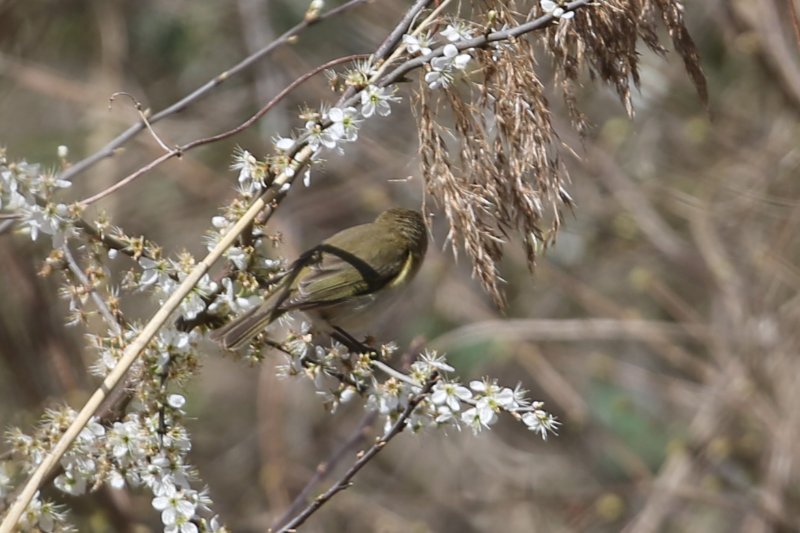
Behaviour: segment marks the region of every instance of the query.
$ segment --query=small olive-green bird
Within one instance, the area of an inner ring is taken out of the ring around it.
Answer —
[[[329,331],[339,329],[349,332],[363,328],[378,313],[387,307],[401,289],[411,281],[421,266],[427,247],[427,235],[423,217],[418,211],[400,208],[392,208],[380,214],[373,222],[359,225],[342,230],[304,253],[293,263],[285,275],[270,292],[261,304],[213,332],[210,336],[228,350],[236,350],[244,346],[271,323],[285,313],[297,310],[305,312],[316,326],[321,326]]]

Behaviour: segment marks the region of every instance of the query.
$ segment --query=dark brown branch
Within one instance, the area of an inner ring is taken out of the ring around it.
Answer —
[[[385,59],[395,48],[409,28],[414,20],[422,10],[432,3],[433,0],[418,0],[415,5],[411,7],[391,33],[387,37],[379,47],[374,54],[376,61]]]
[[[386,445],[404,429],[411,415],[417,406],[424,400],[438,380],[438,375],[434,374],[428,381],[420,392],[412,397],[403,411],[387,433],[382,437],[378,438],[374,444],[367,450],[358,454],[358,458],[336,483],[306,506],[304,510],[275,532],[280,533],[289,533],[301,525],[312,515],[337,494],[352,485],[352,480],[358,472],[380,452]]]
[[[333,452],[328,459],[320,463],[315,470],[314,474],[292,502],[284,515],[274,522],[272,526],[273,530],[283,527],[287,522],[307,505],[307,501],[310,495],[319,484],[327,478],[336,467],[345,457],[347,453],[366,439],[370,426],[374,423],[377,413],[373,411],[365,415],[352,435]]]
[[[418,0],[404,16],[398,24],[381,44],[372,56],[373,65],[378,65],[382,62],[387,59],[408,29],[410,25],[418,14],[434,0]],[[357,91],[356,87],[350,86],[341,96],[336,105],[341,105],[343,101],[348,101]]]

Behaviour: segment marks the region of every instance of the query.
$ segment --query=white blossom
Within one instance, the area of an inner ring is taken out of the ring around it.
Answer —
[[[86,480],[83,476],[74,473],[70,470],[66,470],[55,478],[54,485],[63,492],[76,496],[84,494],[87,486]]]
[[[140,287],[147,287],[151,285],[166,286],[172,283],[170,276],[171,270],[169,262],[165,260],[154,260],[143,256],[139,258],[139,264],[143,270],[139,283]]]
[[[235,265],[237,269],[241,270],[245,269],[249,260],[249,254],[246,253],[245,250],[238,246],[232,246],[226,250],[224,256],[229,260]]]
[[[455,369],[447,363],[444,355],[438,354],[435,350],[431,351],[425,351],[420,358],[420,362],[421,362],[432,370],[447,372],[453,372]]]
[[[376,113],[381,116],[387,116],[391,113],[390,102],[396,102],[401,99],[393,95],[393,91],[384,87],[378,87],[371,84],[361,92],[362,115],[367,119]]]
[[[113,456],[123,465],[128,463],[145,455],[145,435],[143,430],[136,419],[130,417],[124,422],[115,422],[112,427],[108,432],[108,445],[110,446]]]
[[[430,34],[415,36],[407,34],[403,36],[402,40],[410,54],[414,54],[419,53],[424,56],[430,55],[432,51],[431,47],[432,41]]]
[[[566,20],[574,17],[574,11],[565,11],[561,4],[555,1],[551,0],[540,0],[540,5],[545,13],[550,14],[554,17]]]
[[[48,204],[43,207],[36,204],[29,204],[24,206],[21,210],[23,216],[22,223],[23,227],[29,232],[32,240],[37,240],[40,232],[51,236],[53,241],[53,248],[60,248],[66,243],[67,239],[76,235],[76,231],[68,219],[68,212],[69,208],[64,204]]]
[[[476,406],[469,409],[463,412],[461,418],[463,422],[473,429],[474,432],[477,433],[484,428],[488,428],[496,419],[496,413],[485,405],[480,408]]]
[[[358,136],[358,126],[361,120],[357,118],[357,110],[353,107],[348,107],[344,108],[333,107],[328,112],[327,116],[332,122],[330,129],[337,138],[344,141],[351,142],[356,141]]]
[[[167,404],[171,407],[175,409],[181,409],[186,403],[186,399],[183,395],[179,394],[170,394],[167,399]]]
[[[315,121],[307,121],[305,127],[308,134],[308,144],[314,151],[318,151],[323,147],[330,149],[336,148],[338,138],[334,133],[331,128],[323,128],[319,122]]]
[[[436,407],[435,416],[433,420],[434,424],[438,425],[451,424],[456,426],[460,431],[460,425],[458,419],[454,415],[454,411],[450,409],[447,405],[440,405]]]
[[[239,171],[238,180],[239,186],[242,191],[252,193],[260,189],[263,185],[258,168],[258,160],[248,151],[237,147],[231,169]]]
[[[216,282],[212,281],[209,275],[205,273],[181,303],[180,308],[184,318],[191,320],[206,309],[206,303],[204,298],[208,295],[214,293],[217,288]],[[178,274],[181,280],[185,278],[188,274],[182,272]]]
[[[540,409],[536,409],[533,411],[525,414],[522,419],[523,423],[532,431],[541,435],[543,440],[546,440],[548,433],[556,433],[557,429],[560,424],[553,415],[546,412]]]
[[[470,383],[470,388],[477,393],[480,398],[477,405],[484,405],[495,411],[507,408],[512,405],[515,400],[514,392],[508,388],[501,388],[495,382],[486,380],[482,381],[475,380]]]
[[[273,139],[273,142],[276,150],[282,152],[287,152],[291,150],[295,144],[295,140],[290,138],[281,137],[277,137]]]
[[[431,60],[431,66],[436,70],[445,70],[452,69],[463,70],[471,59],[470,55],[466,53],[460,54],[458,49],[455,45],[449,44],[443,48],[443,55],[435,58]]]
[[[472,58],[468,53],[459,53],[458,49],[455,45],[449,44],[443,48],[443,55],[432,59],[430,62],[431,70],[425,76],[425,80],[431,89],[448,87],[454,81],[454,72],[464,70]]]
[[[461,401],[469,400],[473,396],[470,390],[454,381],[453,383],[440,381],[434,385],[431,397],[431,401],[437,405],[446,404],[451,411],[460,411],[461,407]]]
[[[0,209],[15,210],[26,204],[25,198],[18,192],[19,186],[17,179],[11,171],[2,171],[0,174]]]
[[[195,491],[191,490],[179,490],[173,485],[168,484],[164,488],[163,492],[152,500],[152,506],[157,510],[161,511],[161,518],[165,528],[165,532],[195,533],[199,530],[191,521],[194,515],[196,506],[196,501],[193,496]]]
[[[449,42],[456,42],[462,40],[468,40],[472,38],[471,29],[464,22],[456,21],[451,24],[448,24],[446,28],[441,33]]]
[[[21,517],[18,525],[20,531],[41,531],[47,533],[62,529],[65,525],[65,516],[63,512],[58,510],[55,504],[40,499],[39,491],[37,491]]]
[[[206,309],[206,305],[202,296],[197,291],[195,287],[181,302],[180,309],[182,314],[186,319],[191,320],[195,318]]]
[[[233,282],[230,278],[223,278],[221,282],[224,289],[208,307],[208,311],[213,314],[222,315],[229,313],[236,314],[250,309],[256,305],[260,299],[257,294],[246,297],[237,295],[235,291],[235,286]]]
[[[189,333],[170,328],[166,328],[161,331],[158,338],[159,346],[160,349],[170,351],[176,351],[182,353],[187,352],[191,347],[191,342]]]

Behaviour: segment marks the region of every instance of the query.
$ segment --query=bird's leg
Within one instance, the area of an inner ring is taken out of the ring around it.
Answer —
[[[375,340],[369,337],[365,343],[358,340],[346,331],[338,326],[334,326],[334,330],[331,335],[332,338],[346,346],[351,352],[358,353],[368,353],[374,358],[378,356],[378,351],[367,343]]]

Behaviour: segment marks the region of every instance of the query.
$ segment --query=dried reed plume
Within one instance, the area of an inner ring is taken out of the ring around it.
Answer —
[[[657,39],[656,26],[659,17],[665,25],[703,102],[707,99],[705,80],[694,44],[683,22],[683,6],[676,0],[635,1],[610,0],[576,10],[572,19],[558,19],[537,31],[473,51],[478,64],[463,83],[433,94],[422,88],[416,95],[421,161],[427,192],[443,210],[450,226],[448,237],[455,253],[460,241],[473,263],[473,273],[501,309],[505,303],[498,266],[507,239],[516,232],[522,240],[531,270],[540,249],[554,243],[562,218],[562,207],[574,205],[566,189],[570,177],[559,155],[566,149],[550,121],[551,109],[544,84],[537,75],[537,56],[549,57],[555,70],[553,83],[561,93],[575,129],[583,135],[588,125],[574,95],[585,73],[613,87],[627,111],[632,116],[631,85],[639,85],[639,55],[635,47],[639,39],[659,54],[667,52]],[[485,21],[471,24],[488,33],[501,26],[514,27],[545,14],[539,3],[489,1],[474,7],[470,19]]]

